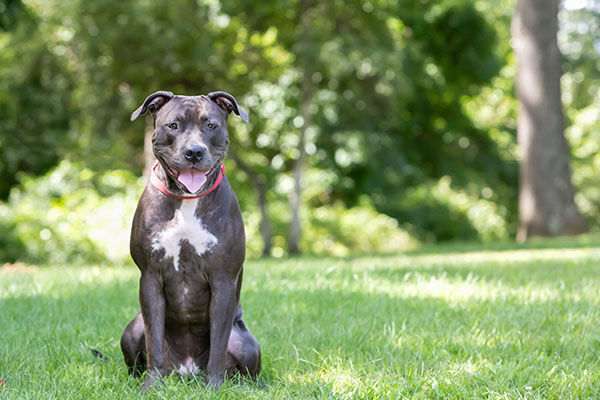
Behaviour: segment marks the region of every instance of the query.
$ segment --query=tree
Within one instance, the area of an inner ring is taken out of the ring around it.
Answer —
[[[0,198],[4,199],[8,196],[11,187],[19,181],[18,174],[20,170],[35,174],[43,174],[54,165],[69,149],[72,142],[68,136],[72,82],[63,60],[59,55],[60,50],[51,44],[40,29],[41,21],[33,11],[19,0],[0,0]]]
[[[515,50],[518,60],[518,71],[517,94],[521,104],[518,126],[518,142],[521,150],[520,171],[519,215],[520,223],[517,239],[523,241],[534,235],[553,236],[564,234],[574,235],[588,231],[587,223],[575,204],[569,164],[569,148],[564,135],[564,122],[560,91],[561,57],[557,44],[557,22],[558,0],[518,0],[513,23],[513,34]]]
[[[294,163],[294,170],[293,170],[295,186],[291,196],[290,203],[292,214],[292,218],[288,240],[288,250],[290,254],[300,254],[300,248],[299,244],[301,233],[300,210],[302,199],[302,185],[303,171],[306,161],[306,133],[311,121],[311,115],[309,111],[312,96],[311,79],[310,41],[309,33],[310,27],[310,18],[309,14],[310,0],[300,0],[300,20],[301,36],[299,44],[300,46],[300,55],[302,59],[301,107],[300,115],[302,119],[298,143],[298,156]]]
[[[419,199],[407,204],[404,200],[409,189],[436,182],[444,176],[451,176],[454,187],[471,191],[478,197],[482,187],[494,187],[493,199],[507,209],[516,196],[517,164],[500,156],[497,144],[485,129],[477,128],[465,112],[464,99],[478,96],[481,89],[498,73],[503,59],[496,55],[497,38],[494,30],[484,16],[468,1],[422,1],[349,3],[341,0],[326,2],[283,0],[276,3],[241,3],[239,7],[224,4],[224,13],[239,15],[251,35],[276,32],[276,46],[291,56],[287,71],[275,86],[282,88],[284,80],[291,82],[280,96],[286,103],[278,109],[277,116],[282,116],[281,110],[289,108],[295,111],[285,114],[287,122],[268,143],[280,145],[275,157],[284,160],[280,169],[264,169],[261,154],[265,152],[265,144],[245,140],[238,155],[254,168],[280,176],[286,175],[295,181],[290,193],[290,218],[284,221],[295,227],[299,182],[304,181],[303,202],[308,205],[301,220],[311,218],[311,210],[337,202],[352,208],[366,195],[378,210],[417,228],[419,237],[431,236],[428,223],[453,227],[458,225],[446,204],[425,204]],[[432,235],[437,239],[451,238],[459,235],[451,228],[448,233]],[[295,236],[290,234],[286,244],[291,253],[295,250]],[[255,130],[255,139],[263,138],[268,131]],[[273,221],[275,237],[281,234],[277,221]],[[477,231],[471,226],[469,237],[476,237]],[[274,193],[273,186],[267,185],[272,201]],[[316,185],[322,189],[316,196],[313,189]],[[302,27],[304,23],[311,26],[307,33]],[[423,212],[413,213],[415,207],[421,207]],[[324,172],[315,179],[315,171]]]

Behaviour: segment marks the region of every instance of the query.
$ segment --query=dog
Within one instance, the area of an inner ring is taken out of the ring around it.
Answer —
[[[209,387],[217,391],[226,378],[239,373],[257,380],[261,367],[260,345],[244,324],[240,300],[245,252],[245,231],[239,204],[226,176],[223,161],[230,143],[227,128],[227,118],[232,111],[248,123],[248,116],[230,93],[212,92],[207,95],[183,96],[161,90],[148,96],[140,107],[132,113],[131,120],[150,112],[154,120],[152,144],[157,161],[153,169],[151,179],[140,198],[133,220],[130,244],[131,255],[141,272],[139,295],[141,310],[126,327],[121,339],[121,347],[129,372],[136,377],[148,372],[142,390],[157,386],[163,376],[171,374],[196,375],[203,370]]]

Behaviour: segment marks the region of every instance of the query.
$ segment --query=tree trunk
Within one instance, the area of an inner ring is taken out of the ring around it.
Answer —
[[[588,228],[585,219],[579,212],[575,203],[569,164],[570,151],[564,135],[564,123],[560,89],[561,57],[557,44],[557,26],[558,0],[518,0],[512,28],[515,52],[518,60],[518,73],[517,92],[521,107],[518,123],[518,142],[520,149],[520,181],[519,214],[520,224],[517,240],[521,242],[534,235],[546,236],[573,235],[586,232]]]
[[[260,179],[260,177],[257,177],[256,184],[255,182],[258,195],[258,199],[257,199],[261,215],[261,219],[260,228],[261,233],[263,242],[263,248],[262,255],[265,256],[271,255],[270,254],[272,246],[272,231],[268,216],[267,208],[266,195],[266,187],[264,183]]]
[[[290,197],[290,204],[292,213],[292,217],[288,239],[288,250],[289,254],[300,254],[300,248],[299,243],[301,235],[301,227],[300,214],[302,191],[302,180],[305,164],[306,156],[305,145],[306,131],[310,124],[310,113],[309,108],[311,100],[311,89],[310,78],[311,80],[309,53],[309,35],[310,23],[308,11],[310,4],[310,0],[301,0],[300,5],[300,24],[302,28],[302,32],[300,40],[300,51],[302,67],[301,102],[301,116],[303,119],[303,124],[300,129],[300,134],[298,144],[299,155],[294,164],[293,174],[294,176],[294,189]]]
[[[262,255],[267,256],[270,254],[272,246],[272,231],[268,216],[266,196],[266,186],[261,177],[251,167],[241,160],[235,151],[230,148],[229,153],[231,157],[237,164],[242,171],[247,174],[251,182],[257,191],[257,203],[259,207],[261,215],[260,229],[263,242],[263,248]]]

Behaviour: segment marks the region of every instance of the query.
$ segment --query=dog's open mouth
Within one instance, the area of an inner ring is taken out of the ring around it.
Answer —
[[[171,168],[168,168],[171,172],[176,178],[190,193],[197,193],[207,180],[207,175],[212,171],[201,171],[194,168],[185,169],[180,171],[177,171]]]
[[[183,184],[190,193],[197,193],[207,180],[206,175],[211,171],[201,171],[192,168],[179,171],[178,181]]]

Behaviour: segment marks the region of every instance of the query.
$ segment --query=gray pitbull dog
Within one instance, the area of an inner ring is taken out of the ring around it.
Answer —
[[[153,150],[157,160],[151,181],[142,193],[133,221],[130,245],[131,256],[141,271],[140,288],[141,312],[127,325],[121,339],[121,347],[130,373],[137,376],[148,370],[143,390],[155,386],[163,376],[173,373],[193,376],[205,369],[207,385],[218,391],[225,378],[238,373],[257,379],[261,366],[260,346],[244,324],[240,302],[245,246],[244,226],[238,201],[224,173],[222,162],[228,149],[227,117],[233,111],[247,123],[249,117],[238,105],[234,97],[224,91],[198,96],[180,96],[163,90],[149,96],[131,116],[132,121],[149,111],[154,116]]]

